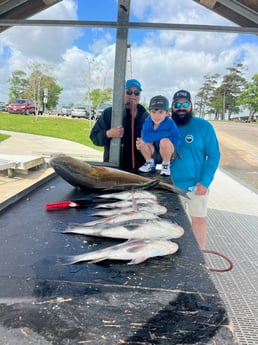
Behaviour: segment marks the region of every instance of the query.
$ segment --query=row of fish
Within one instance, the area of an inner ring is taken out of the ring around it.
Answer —
[[[113,199],[117,199],[117,202],[99,204],[94,208],[98,210],[101,208],[105,210],[94,212],[93,215],[98,216],[100,219],[80,224],[70,224],[62,233],[67,233],[101,237],[106,237],[118,239],[126,239],[126,242],[103,249],[83,254],[59,258],[59,262],[66,264],[71,264],[83,261],[88,261],[93,263],[108,259],[113,260],[124,260],[129,261],[129,264],[137,264],[146,260],[151,257],[168,255],[177,252],[178,248],[178,244],[169,240],[180,238],[185,233],[182,227],[165,219],[158,217],[168,212],[166,208],[158,203],[156,196],[149,191],[136,191],[124,192],[98,195],[100,198]]]

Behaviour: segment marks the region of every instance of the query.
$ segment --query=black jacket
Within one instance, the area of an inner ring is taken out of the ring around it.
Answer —
[[[111,128],[111,123],[112,107],[108,107],[110,108],[105,109],[102,114],[93,127],[90,136],[90,138],[95,145],[100,146],[104,146],[104,154],[103,158],[104,162],[109,162],[110,143],[111,139],[107,137],[106,132],[108,130]],[[130,171],[132,170],[132,154],[131,131],[131,117],[130,110],[126,109],[123,118],[124,136],[121,140],[121,162],[119,168]],[[142,155],[140,151],[137,150],[135,144],[136,138],[141,137],[142,126],[145,120],[149,114],[147,113],[145,108],[141,105],[137,103],[137,112],[134,123],[135,127],[134,126],[135,166],[136,170],[146,162]]]

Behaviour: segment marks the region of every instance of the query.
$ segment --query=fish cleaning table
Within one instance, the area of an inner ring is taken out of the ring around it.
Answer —
[[[191,344],[221,344],[226,345],[237,344],[232,327],[223,303],[210,277],[210,272],[206,269],[203,256],[199,249],[177,195],[166,191],[152,190],[157,196],[159,203],[168,208],[168,213],[161,217],[177,223],[185,229],[185,235],[176,241],[179,245],[179,250],[175,255],[153,258],[137,265],[129,265],[121,261],[108,261],[95,264],[83,263],[67,266],[57,264],[56,260],[58,256],[80,254],[122,242],[117,240],[60,233],[71,223],[82,223],[94,219],[92,208],[69,209],[46,211],[45,204],[65,200],[71,200],[85,197],[89,193],[74,188],[59,177],[55,177],[0,213],[1,231],[0,316],[1,344],[25,344],[62,345],[89,344],[94,345],[129,344],[158,344],[162,345]]]

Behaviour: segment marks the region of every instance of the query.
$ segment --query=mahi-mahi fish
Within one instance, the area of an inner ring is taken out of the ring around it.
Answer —
[[[65,180],[72,185],[82,189],[103,190],[124,190],[140,188],[148,189],[149,188],[157,188],[173,192],[183,196],[187,198],[186,192],[183,190],[171,184],[158,181],[128,172],[114,168],[102,166],[91,165],[84,161],[79,160],[64,154],[54,155],[50,162],[50,164],[58,175],[59,175]]]
[[[82,235],[98,237],[103,237],[121,239],[158,239],[177,239],[183,236],[184,230],[182,227],[175,223],[170,222],[164,219],[159,220],[153,219],[155,220],[149,220],[148,222],[131,226],[126,224],[122,225],[117,225],[106,228],[102,228],[94,226],[92,227],[85,227],[78,225],[70,225],[62,232],[65,233],[78,234]]]
[[[143,240],[133,239],[120,244],[112,246],[106,248],[83,254],[71,256],[62,257],[58,258],[58,263],[63,264],[72,264],[85,261],[89,261],[91,263],[96,263],[105,260],[122,260],[129,261],[128,264],[130,265],[134,264],[138,264],[152,257],[163,256],[172,254],[176,253],[179,247],[177,243],[167,240]]]

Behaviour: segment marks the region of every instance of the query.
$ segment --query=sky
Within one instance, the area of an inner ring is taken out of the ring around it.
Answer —
[[[135,78],[141,82],[143,90],[141,100],[147,104],[151,97],[160,94],[165,96],[171,101],[173,95],[177,90],[182,88],[190,91],[193,98],[203,84],[205,75],[212,75],[216,73],[223,75],[227,73],[227,68],[242,62],[246,68],[244,75],[249,82],[258,71],[257,57],[258,53],[258,35],[242,34],[163,30],[156,30],[130,29],[128,36],[129,43],[126,79]],[[63,89],[59,101],[60,105],[72,103],[77,104],[83,104],[86,93],[97,87],[113,87],[114,66],[116,43],[116,30],[104,28],[17,26],[0,33],[0,101],[7,101],[9,85],[7,81],[13,71],[20,70],[29,73],[31,65],[37,63],[48,66],[48,74],[56,78],[57,82]],[[237,25],[216,14],[191,0],[159,0],[157,5],[157,0],[131,0],[130,13],[130,22],[157,22],[162,23],[234,26]],[[117,21],[117,0],[64,0],[30,18],[35,19]]]

